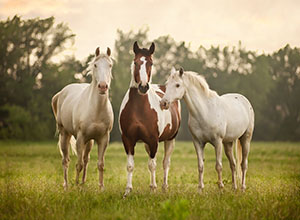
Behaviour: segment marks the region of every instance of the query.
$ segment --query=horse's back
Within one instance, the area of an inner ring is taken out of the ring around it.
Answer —
[[[229,93],[221,96],[224,105],[225,113],[227,121],[226,135],[230,137],[236,136],[240,136],[246,132],[247,130],[250,132],[254,131],[253,130],[254,124],[254,113],[252,105],[246,97],[240,94],[234,93]]]
[[[70,101],[72,100],[76,100],[82,93],[84,89],[88,87],[89,84],[87,83],[74,83],[66,86],[61,90],[60,95],[60,99],[64,101],[66,100]]]

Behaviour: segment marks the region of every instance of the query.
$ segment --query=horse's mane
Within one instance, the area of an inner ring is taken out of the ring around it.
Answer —
[[[98,60],[102,58],[106,58],[110,64],[111,62],[112,64],[112,59],[106,54],[99,54],[98,56],[93,58],[92,61],[89,62],[88,65],[87,69],[83,72],[87,75],[93,74],[92,73],[93,68],[94,70],[94,63]]]
[[[213,96],[217,95],[217,93],[209,88],[209,86],[207,82],[203,76],[198,74],[195,72],[189,71],[185,71],[183,75],[183,77],[187,78],[189,81],[190,82],[198,87],[200,87],[207,96]]]

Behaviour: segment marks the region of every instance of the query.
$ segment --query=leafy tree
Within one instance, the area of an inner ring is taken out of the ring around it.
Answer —
[[[270,57],[270,65],[272,77],[276,84],[270,92],[268,97],[270,101],[269,102],[268,108],[265,109],[267,118],[270,123],[269,130],[272,134],[272,139],[285,140],[300,140],[300,104],[299,100],[300,92],[300,48],[291,48],[288,44],[285,47],[274,53]]]
[[[72,43],[74,36],[66,25],[62,24],[54,25],[54,18],[40,19],[39,18],[24,20],[15,15],[12,19],[8,19],[0,22],[0,38],[1,42],[0,47],[0,119],[1,138],[24,138],[28,139],[37,138],[49,138],[49,132],[38,133],[39,127],[44,127],[43,130],[47,132],[50,128],[44,125],[44,119],[41,114],[45,117],[50,117],[51,109],[49,103],[51,99],[49,99],[49,93],[43,97],[39,97],[44,88],[50,87],[54,85],[47,85],[45,79],[55,77],[55,73],[47,74],[51,70],[57,70],[51,59],[64,50],[67,43]],[[24,118],[26,114],[26,120],[22,121],[18,119],[12,121],[17,111],[24,112]],[[23,131],[29,132],[27,136],[18,135],[13,131],[23,126]],[[52,83],[56,84],[60,81],[52,80]],[[73,77],[70,74],[69,78]]]
[[[157,46],[154,54],[153,83],[164,84],[172,66],[177,68],[181,66],[186,70],[194,71],[204,75],[211,88],[217,91],[220,95],[230,92],[236,92],[245,95],[253,105],[255,112],[255,133],[254,138],[258,140],[300,140],[300,104],[299,100],[300,90],[300,49],[287,46],[270,55],[259,55],[242,47],[241,43],[236,47],[211,47],[207,49],[201,46],[194,53],[185,42],[176,42],[171,36],[167,35],[153,40]],[[55,25],[53,17],[42,19],[37,18],[24,20],[17,16],[0,22],[0,138],[39,139],[53,138],[55,123],[51,108],[51,97],[66,85],[77,81],[82,82],[91,82],[90,76],[84,76],[84,70],[93,57],[93,53],[81,62],[72,57],[68,57],[58,63],[53,61],[55,57],[65,50],[67,45],[72,45],[74,36],[68,27],[64,24]],[[118,121],[119,110],[121,102],[129,85],[131,77],[131,65],[133,58],[132,44],[137,40],[141,47],[149,47],[148,28],[135,31],[124,32],[118,29],[114,55],[113,78],[110,91],[115,120],[111,137],[111,141],[120,140]],[[190,140],[187,122],[188,113],[184,102],[182,102],[182,121],[180,131],[176,138]]]

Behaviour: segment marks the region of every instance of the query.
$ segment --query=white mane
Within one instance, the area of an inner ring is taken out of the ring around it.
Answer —
[[[209,88],[209,86],[207,82],[203,76],[198,74],[195,72],[189,71],[185,71],[183,75],[184,80],[185,79],[188,79],[189,82],[193,84],[197,87],[200,87],[206,95],[207,96],[213,96],[217,95],[217,93]]]

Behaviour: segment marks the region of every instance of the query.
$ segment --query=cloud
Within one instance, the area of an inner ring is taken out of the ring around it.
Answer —
[[[69,12],[67,8],[65,7],[66,1],[67,0],[29,0],[31,1],[25,0],[8,0],[4,1],[1,1],[1,6],[0,13],[5,16],[10,16],[16,14],[24,14],[26,15],[31,13],[35,14],[37,11],[39,14],[43,14],[54,13],[58,11],[58,10],[62,12],[63,13],[67,13]]]
[[[67,23],[76,36],[76,56],[80,58],[86,57],[90,53],[98,46],[105,48],[109,46],[113,49],[117,28],[125,31],[136,30],[146,26],[150,28],[149,35],[150,40],[163,35],[170,35],[177,41],[185,41],[191,44],[193,49],[197,49],[201,45],[208,47],[212,45],[230,46],[237,45],[239,40],[248,49],[269,52],[275,51],[289,43],[293,46],[300,46],[300,0],[288,0],[284,1],[270,0],[261,1],[257,0],[248,1],[232,0],[227,1],[215,0],[208,1],[190,0],[183,1],[169,0],[147,0],[143,1],[137,0],[43,0],[0,0],[0,17],[2,18],[16,14],[22,15],[26,18],[33,17],[45,17],[54,16],[57,22]]]

